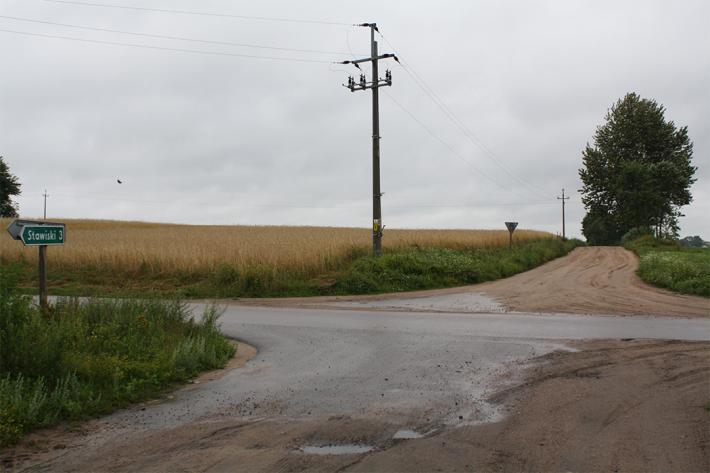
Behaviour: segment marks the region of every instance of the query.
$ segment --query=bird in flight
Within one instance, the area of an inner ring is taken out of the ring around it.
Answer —
[[[122,184],[122,181],[119,179],[117,179],[117,183],[120,184]]]

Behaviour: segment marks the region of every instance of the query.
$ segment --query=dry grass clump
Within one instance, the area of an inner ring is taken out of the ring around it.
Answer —
[[[52,267],[61,269],[114,271],[122,273],[191,274],[211,272],[224,265],[243,271],[255,268],[294,272],[313,275],[339,267],[343,261],[368,252],[371,246],[371,231],[363,228],[259,226],[202,226],[113,221],[65,220],[67,227],[67,241],[64,246],[54,247],[48,252]],[[507,230],[389,230],[385,233],[384,246],[387,250],[411,247],[434,247],[458,249],[503,247],[509,243]],[[4,261],[23,260],[34,264],[38,250],[24,246],[6,235],[0,238],[0,258]],[[550,233],[519,229],[515,234],[516,243],[553,237]],[[1,219],[0,223],[6,227],[11,220]]]

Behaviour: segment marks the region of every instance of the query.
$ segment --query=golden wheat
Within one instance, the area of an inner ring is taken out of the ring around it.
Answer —
[[[155,273],[181,273],[209,272],[225,264],[241,270],[257,267],[303,272],[313,274],[336,267],[356,251],[364,252],[371,244],[371,231],[361,228],[259,226],[202,226],[110,221],[64,220],[67,226],[67,240],[65,245],[51,248],[48,256],[52,267],[59,269],[96,269],[121,272],[148,271]],[[406,247],[483,248],[501,247],[508,244],[508,232],[504,230],[401,230],[394,229],[385,231],[384,248],[394,249]],[[6,232],[0,239],[0,257],[3,262],[22,260],[36,262],[37,250],[12,240]],[[517,230],[514,238],[519,242],[552,237],[550,233],[528,230]],[[0,225],[7,226],[11,220],[1,219]]]

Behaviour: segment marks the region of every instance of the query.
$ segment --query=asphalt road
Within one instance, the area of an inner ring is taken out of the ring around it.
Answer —
[[[233,305],[227,307],[221,319],[222,329],[226,335],[244,340],[258,349],[258,355],[243,368],[211,383],[208,389],[196,389],[178,393],[175,401],[139,412],[140,425],[145,428],[172,426],[207,416],[235,415],[254,417],[277,415],[295,416],[378,413],[385,414],[408,409],[431,411],[430,423],[475,422],[489,420],[497,414],[483,399],[499,384],[498,375],[531,358],[564,347],[564,340],[576,339],[643,338],[710,341],[710,321],[699,319],[503,314],[475,315],[370,312],[243,307]],[[137,414],[129,411],[113,416],[118,425],[132,425]],[[203,307],[195,305],[196,313]]]

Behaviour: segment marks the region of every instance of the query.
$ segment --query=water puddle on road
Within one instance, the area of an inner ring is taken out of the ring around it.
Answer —
[[[373,446],[358,444],[343,444],[339,445],[311,446],[302,446],[299,450],[306,454],[319,455],[337,455],[360,454],[369,452],[373,450]]]
[[[394,434],[392,438],[395,439],[415,439],[422,438],[426,435],[409,429],[401,429]]]

